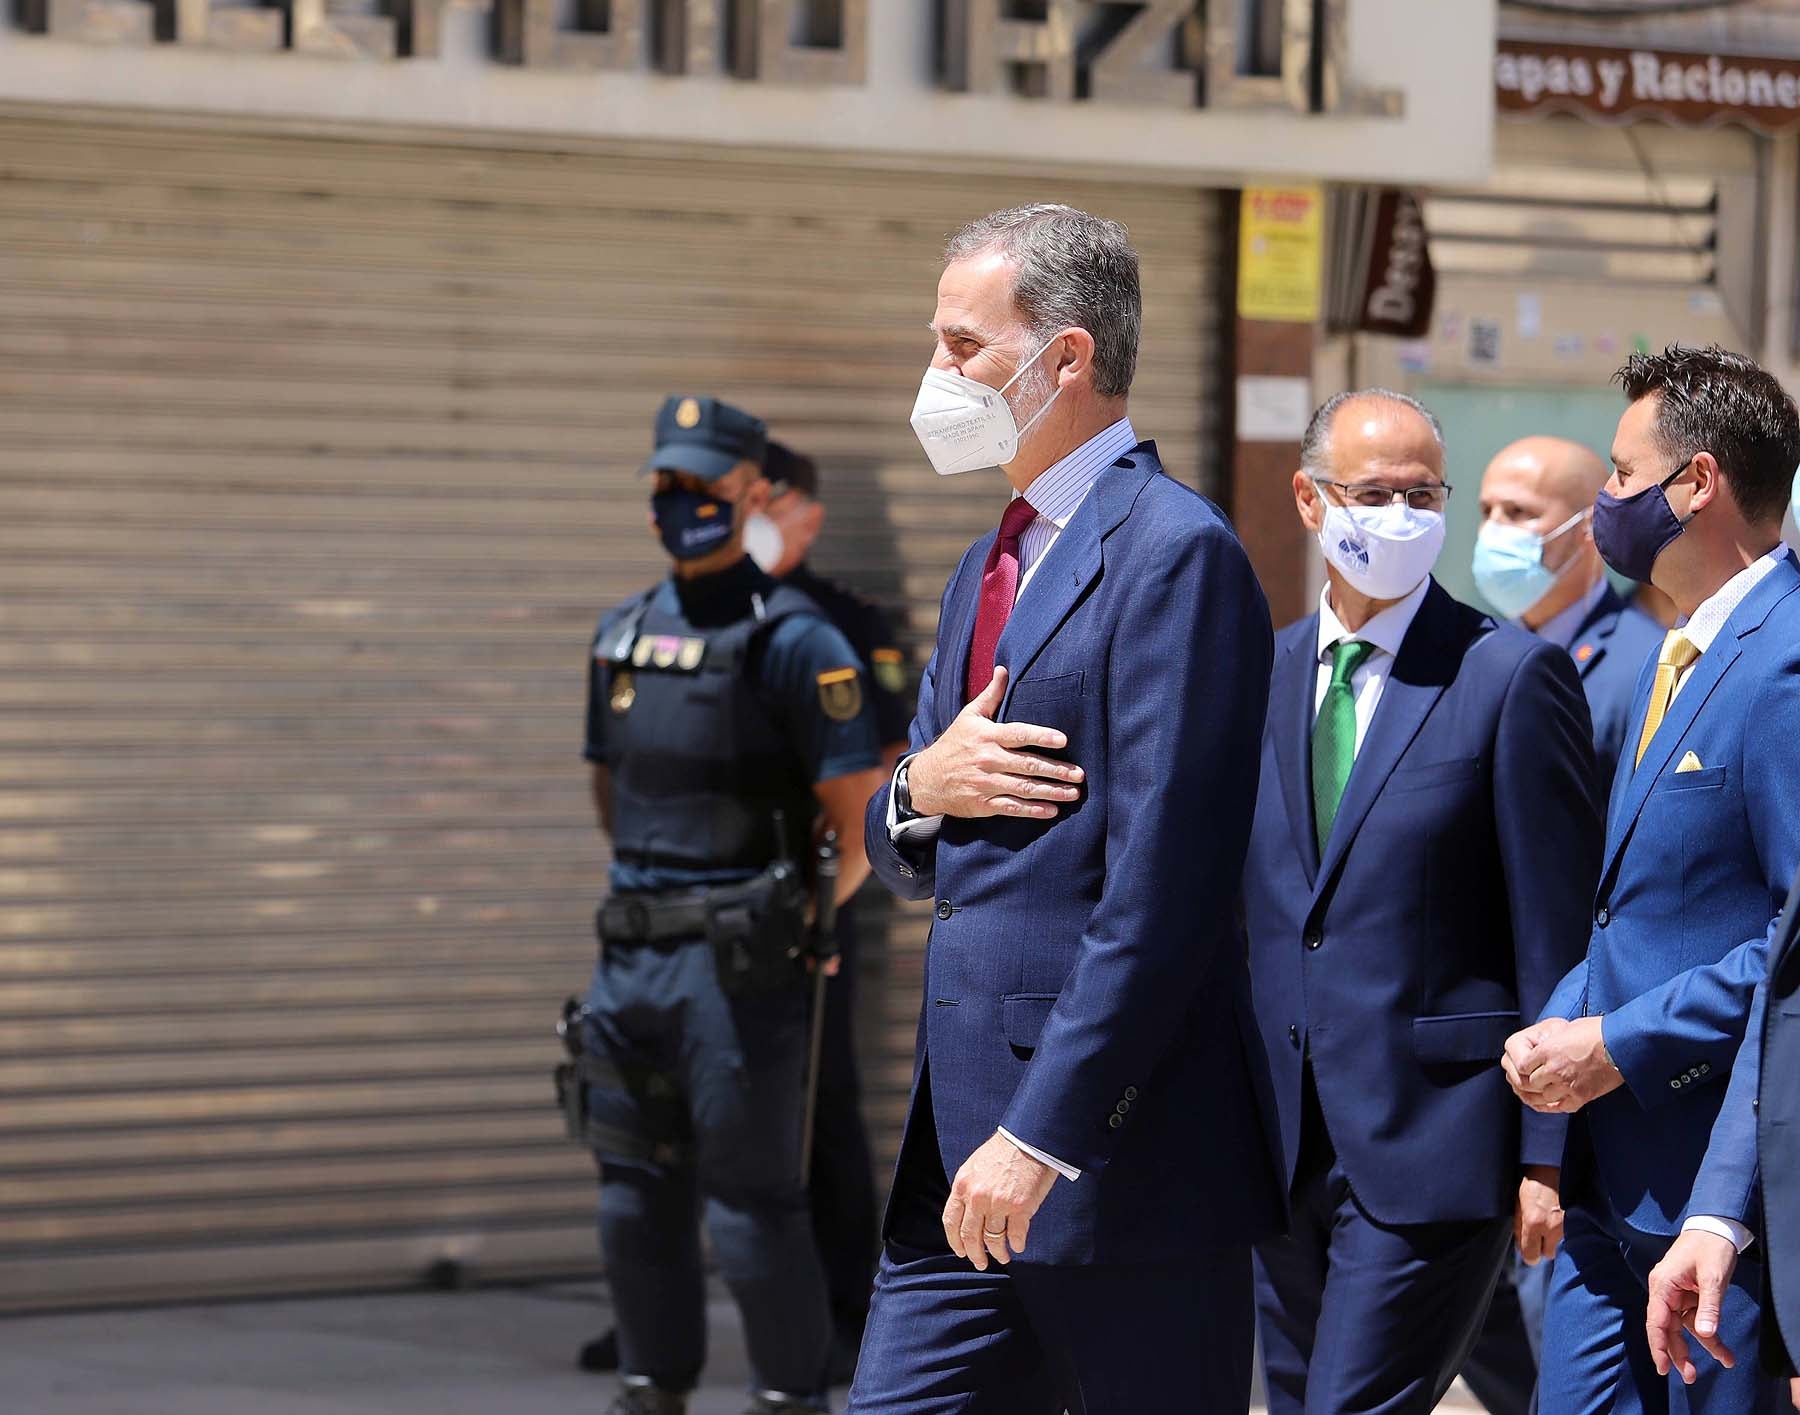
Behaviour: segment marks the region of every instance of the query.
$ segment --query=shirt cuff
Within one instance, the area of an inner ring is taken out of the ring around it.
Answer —
[[[890,843],[897,845],[905,842],[917,845],[929,844],[940,832],[944,818],[942,814],[928,816],[913,814],[901,818],[898,809],[896,788],[899,776],[917,753],[902,758],[896,767],[890,786],[886,822]]]
[[[1020,1140],[1002,1127],[998,1129],[998,1134],[1025,1154],[1057,1171],[1062,1177],[1071,1181],[1079,1179],[1081,1171]]]
[[[1729,1240],[1740,1254],[1754,1241],[1754,1235],[1746,1225],[1726,1217],[1710,1215],[1695,1215],[1685,1219],[1681,1232],[1699,1231]]]

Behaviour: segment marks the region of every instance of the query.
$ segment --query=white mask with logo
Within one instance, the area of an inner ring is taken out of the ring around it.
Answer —
[[[931,367],[924,373],[910,423],[934,469],[943,477],[990,466],[1005,466],[1016,456],[1023,436],[1040,420],[1060,395],[1060,386],[1021,429],[1004,395],[1061,335],[1047,341],[998,389],[948,370]]]
[[[1325,557],[1358,592],[1380,601],[1404,597],[1429,575],[1445,541],[1446,527],[1443,513],[1417,510],[1403,502],[1378,509],[1327,504],[1324,523],[1318,536]]]

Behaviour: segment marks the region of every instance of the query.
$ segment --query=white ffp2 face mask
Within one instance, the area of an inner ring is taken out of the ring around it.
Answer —
[[[992,466],[1006,466],[1017,454],[1021,440],[1060,396],[1060,386],[1037,412],[1019,429],[1004,395],[1060,336],[1054,336],[1042,346],[998,389],[951,371],[931,367],[924,373],[910,423],[935,471],[944,476]]]
[[[743,538],[744,550],[764,573],[772,574],[781,561],[785,552],[785,542],[779,526],[767,515],[757,512],[746,519]]]
[[[1378,600],[1398,599],[1412,591],[1431,572],[1445,540],[1446,528],[1443,513],[1416,510],[1402,503],[1378,509],[1328,504],[1319,537],[1324,556],[1358,592]]]

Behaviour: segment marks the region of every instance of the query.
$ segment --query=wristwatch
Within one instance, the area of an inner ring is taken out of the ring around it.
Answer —
[[[910,766],[910,758],[898,767],[893,786],[893,796],[897,818],[902,820],[917,818],[919,813],[913,809],[910,793],[908,778]]]

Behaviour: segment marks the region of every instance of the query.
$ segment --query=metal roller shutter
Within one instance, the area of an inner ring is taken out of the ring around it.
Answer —
[[[605,863],[578,757],[585,643],[597,611],[660,573],[636,468],[656,402],[668,390],[712,391],[755,410],[823,464],[832,516],[820,562],[907,616],[909,645],[922,663],[946,572],[1003,501],[996,476],[932,477],[907,429],[943,236],[993,206],[1052,195],[1125,219],[1145,254],[1148,319],[1134,418],[1184,476],[1209,481],[1219,350],[1215,197],[1198,191],[823,166],[766,154],[502,145],[436,135],[404,140],[16,113],[0,119],[0,1086],[0,1308],[411,1279],[445,1257],[489,1273],[593,1266],[591,1165],[563,1141],[547,1095],[554,1011],[591,968],[590,917]],[[871,908],[865,1037],[871,1117],[884,1160],[893,1150],[910,1062],[925,915]]]

